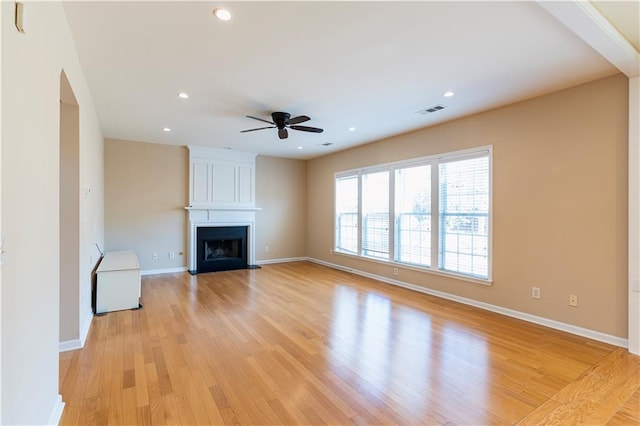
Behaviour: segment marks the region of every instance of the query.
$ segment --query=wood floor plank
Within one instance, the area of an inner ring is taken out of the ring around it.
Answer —
[[[612,426],[625,425],[636,425],[640,424],[640,388],[639,388],[612,417],[607,424]]]
[[[184,273],[142,277],[143,309],[110,313],[95,317],[84,349],[60,354],[60,391],[66,404],[61,425],[151,424],[368,424],[638,424],[640,417],[640,359],[623,349],[424,294],[414,292],[308,262],[266,265],[262,269],[191,275]]]

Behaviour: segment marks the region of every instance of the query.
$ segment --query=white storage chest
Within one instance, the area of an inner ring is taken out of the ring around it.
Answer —
[[[134,251],[116,251],[105,253],[104,257],[97,269],[96,308],[96,314],[104,313],[114,311],[138,308],[141,295],[141,274],[137,256]]]

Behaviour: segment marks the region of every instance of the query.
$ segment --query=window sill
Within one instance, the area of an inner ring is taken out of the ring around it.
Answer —
[[[359,255],[340,251],[333,249],[331,253],[338,255],[360,260],[364,260],[372,262],[414,271],[450,278],[487,286],[491,286],[493,283],[493,279],[484,279],[476,278],[465,275],[448,272],[426,268],[413,265],[369,257]]]

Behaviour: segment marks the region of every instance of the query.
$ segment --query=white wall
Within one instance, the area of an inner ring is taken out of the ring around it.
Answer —
[[[2,78],[1,134],[2,152],[1,228],[5,238],[5,252],[2,268],[1,324],[2,328],[1,367],[2,424],[45,424],[57,421],[62,405],[58,394],[59,296],[59,130],[60,74],[64,70],[77,98],[80,110],[80,188],[91,187],[91,195],[80,194],[80,222],[81,290],[79,318],[90,318],[90,270],[98,255],[93,242],[103,243],[103,140],[93,105],[61,4],[57,2],[26,2],[26,34],[17,33],[13,24],[14,2],[1,2]]]

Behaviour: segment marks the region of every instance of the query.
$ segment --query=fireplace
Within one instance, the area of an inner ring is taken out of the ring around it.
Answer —
[[[255,236],[256,212],[262,210],[255,207],[255,164],[256,154],[236,151],[194,146],[189,146],[189,203],[186,209],[188,216],[187,239],[187,269],[192,273],[251,268],[255,266]]]
[[[248,252],[247,248],[248,230],[248,226],[201,226],[197,228],[196,245],[197,267],[195,273],[210,272],[243,269],[248,268]]]

